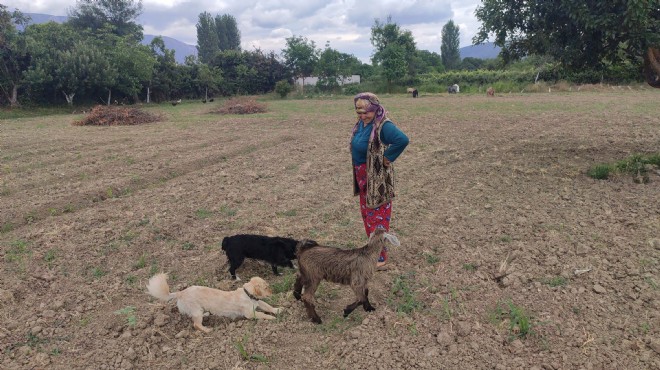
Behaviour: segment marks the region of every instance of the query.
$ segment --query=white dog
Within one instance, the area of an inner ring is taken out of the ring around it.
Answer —
[[[160,273],[151,277],[147,285],[148,293],[159,300],[165,301],[176,300],[177,306],[180,312],[192,317],[194,328],[208,333],[212,330],[202,325],[204,311],[217,315],[233,318],[240,318],[273,319],[276,317],[257,311],[257,308],[265,312],[276,314],[282,312],[284,308],[274,308],[259,299],[272,296],[272,291],[267,282],[258,277],[254,277],[241,288],[231,291],[226,291],[200,286],[191,286],[181,291],[170,293],[166,273]]]

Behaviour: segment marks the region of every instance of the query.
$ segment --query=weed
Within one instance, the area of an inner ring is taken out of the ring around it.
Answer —
[[[220,213],[224,215],[224,216],[231,217],[236,215],[237,211],[225,205],[224,205],[220,207]]]
[[[401,275],[396,277],[392,285],[391,296],[388,300],[391,305],[393,305],[396,312],[407,314],[411,314],[413,312],[422,308],[423,304],[416,299],[415,295],[410,286],[409,280],[414,276],[414,273],[409,273],[406,275]]]
[[[159,268],[156,260],[154,259],[152,259],[150,270],[150,275],[152,276],[156,274],[159,270]],[[174,280],[174,275],[172,275],[172,279]]]
[[[547,279],[543,279],[542,282],[543,283],[551,287],[556,287],[563,286],[567,285],[568,281],[567,279],[561,276],[557,276]]]
[[[55,216],[58,215],[59,211],[55,208],[49,208],[48,211],[51,216]]]
[[[284,293],[290,291],[293,287],[296,278],[296,274],[290,272],[284,275],[280,281],[277,281],[271,284],[271,287],[274,294]]]
[[[33,223],[37,218],[36,213],[33,211],[25,215],[24,219],[27,224]]]
[[[649,178],[647,166],[648,165],[660,166],[660,153],[654,153],[648,155],[634,154],[613,164],[599,164],[592,167],[587,171],[587,175],[595,179],[603,180],[608,179],[610,174],[614,172],[619,172],[631,174],[635,183],[649,183]]]
[[[199,209],[195,212],[195,216],[199,219],[205,219],[211,216],[212,216],[213,212],[205,209]]]
[[[508,243],[512,241],[512,237],[510,236],[505,234],[505,235],[500,236],[500,242],[507,243]]]
[[[67,204],[63,209],[63,213],[71,213],[75,211],[75,207],[71,204]]]
[[[54,249],[50,249],[45,253],[44,258],[49,268],[52,268],[52,265],[56,257],[56,252]]]
[[[281,212],[277,212],[275,213],[279,216],[283,216],[290,217],[297,216],[297,210],[293,209],[292,210],[288,210]]]
[[[98,279],[106,275],[106,272],[102,270],[102,269],[98,267],[94,267],[92,270],[92,275],[93,277]]]
[[[476,264],[472,263],[464,263],[463,265],[463,269],[467,271],[473,272],[477,270],[477,268]]]
[[[645,280],[653,289],[653,290],[657,290],[659,289],[659,285],[650,277],[646,277]]]
[[[182,245],[182,249],[186,251],[195,249],[196,248],[194,244],[190,242],[187,242]]]
[[[11,194],[11,192],[9,188],[5,185],[3,183],[3,185],[0,189],[0,196],[7,196]]]
[[[147,257],[146,254],[142,254],[134,265],[134,269],[140,269],[145,267],[146,265],[146,261]]]
[[[134,275],[129,275],[125,277],[125,282],[130,285],[134,285],[137,280],[137,277]]]
[[[600,164],[592,167],[588,170],[587,175],[593,179],[602,180],[608,179],[611,171],[612,171],[611,166],[606,164]]]
[[[248,361],[255,361],[263,363],[267,363],[269,359],[263,355],[255,353],[256,354],[249,354],[245,347],[245,343],[248,339],[247,335],[244,335],[243,338],[234,342],[234,346],[238,351],[240,355],[243,360]]]
[[[425,255],[426,262],[432,265],[438,263],[440,260],[440,258],[432,254],[428,253]]]
[[[5,258],[6,262],[15,262],[19,263],[23,262],[23,257],[32,253],[28,249],[28,243],[23,240],[16,240],[12,242],[11,241],[9,249],[6,251]]]
[[[135,313],[135,307],[133,306],[127,306],[123,308],[114,312],[117,315],[122,315],[126,316],[126,318],[128,326],[132,327],[136,326],[137,322],[137,319]]]
[[[139,221],[137,225],[140,226],[145,226],[149,224],[150,222],[151,221],[147,218],[144,218]]]
[[[511,340],[518,338],[524,339],[533,334],[533,326],[532,317],[527,314],[523,308],[516,305],[509,299],[504,305],[499,301],[494,311],[490,314],[489,319],[493,324],[498,325],[504,321],[508,321],[509,327],[509,334]]]
[[[14,228],[13,224],[9,222],[5,222],[0,228],[0,233],[7,233],[13,230]]]

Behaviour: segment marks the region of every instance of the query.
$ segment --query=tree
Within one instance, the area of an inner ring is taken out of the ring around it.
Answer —
[[[210,67],[205,64],[198,64],[197,77],[197,81],[204,89],[204,102],[208,101],[209,99],[208,95],[209,89],[213,92],[217,91],[217,89],[222,81],[222,73],[219,68],[215,67]]]
[[[33,25],[26,28],[25,34],[30,52],[33,56],[32,62],[29,68],[25,73],[25,77],[34,91],[42,91],[48,95],[52,94],[63,95],[69,105],[73,105],[75,95],[87,95],[94,91],[98,91],[100,86],[113,84],[119,71],[112,66],[105,52],[106,48],[102,47],[84,33],[77,32],[68,24],[58,24],[53,22],[43,24]]]
[[[319,54],[314,41],[310,41],[305,37],[295,35],[286,39],[286,46],[282,51],[286,65],[295,77],[302,77],[303,87],[304,92],[304,79],[312,74],[318,61],[318,54]]]
[[[399,80],[405,76],[407,64],[405,58],[404,48],[397,44],[390,44],[381,52],[382,56],[382,64],[383,72],[387,82],[388,89],[388,93],[391,93],[391,87],[393,82]]]
[[[225,15],[215,17],[215,21],[219,42],[219,46],[220,50],[240,50],[240,33],[238,29],[236,19],[232,16],[228,14],[223,14]]]
[[[448,23],[443,26],[442,31],[441,54],[443,64],[447,70],[459,69],[461,62],[461,60],[459,48],[460,32],[458,27],[454,23],[452,19]]]
[[[20,11],[9,12],[6,6],[0,4],[0,89],[11,107],[20,105],[18,99],[18,90],[24,81],[23,76],[23,72],[27,70],[29,66],[31,58],[27,48],[26,40],[23,33],[18,32],[14,24],[21,25],[25,24],[27,20]]]
[[[137,17],[142,13],[142,0],[135,1],[131,0],[77,0],[75,7],[70,10],[68,23],[76,29],[89,29],[93,32],[103,29],[107,25],[111,25],[111,32],[120,37],[129,37],[133,42],[138,43],[143,39],[143,27],[136,22]]]
[[[445,72],[445,70],[441,57],[438,53],[425,50],[418,50],[417,57],[419,65],[418,69],[420,73],[427,73],[434,72],[441,73]]]
[[[209,12],[204,12],[199,14],[199,19],[196,26],[197,32],[197,48],[199,61],[203,63],[209,63],[218,51],[220,51],[217,30],[214,19]]]
[[[336,90],[339,86],[339,81],[352,74],[351,55],[341,53],[336,50],[331,48],[328,41],[325,46],[325,48],[320,54],[316,69],[316,74],[318,78],[317,86],[322,90],[329,91]]]
[[[410,30],[401,30],[397,24],[392,22],[391,17],[388,17],[386,23],[383,23],[377,18],[371,29],[371,42],[375,49],[374,55],[372,57],[372,63],[377,66],[383,66],[387,65],[389,69],[385,74],[389,86],[393,80],[390,78],[401,79],[407,72],[411,81],[418,72],[416,68],[415,58],[416,58],[416,45]],[[390,57],[394,57],[398,59],[391,61],[386,61]],[[403,67],[403,75],[399,75]]]
[[[477,7],[475,14],[482,24],[478,33],[473,40],[474,44],[483,43],[493,35],[495,44],[502,47],[501,55],[506,63],[533,54],[549,54],[567,70],[593,69],[602,71],[609,65],[618,65],[624,63],[633,63],[641,67],[645,56],[654,49],[660,48],[660,7],[657,0],[650,1],[626,0],[595,1],[585,0],[560,0],[554,1],[532,0],[483,0],[481,6]],[[646,67],[653,71],[652,62],[647,57]],[[656,73],[660,76],[660,62]]]

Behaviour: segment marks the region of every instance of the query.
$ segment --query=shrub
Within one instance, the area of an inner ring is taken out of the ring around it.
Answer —
[[[276,83],[275,87],[275,91],[281,98],[285,98],[293,89],[292,85],[287,81],[285,80],[281,80]]]

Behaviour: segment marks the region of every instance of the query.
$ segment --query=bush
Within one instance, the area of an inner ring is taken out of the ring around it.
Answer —
[[[281,98],[285,98],[293,89],[293,88],[289,82],[285,80],[281,80],[276,83],[275,87],[275,91]]]

